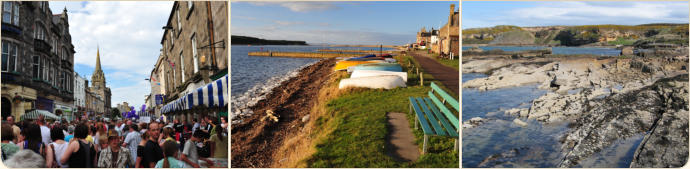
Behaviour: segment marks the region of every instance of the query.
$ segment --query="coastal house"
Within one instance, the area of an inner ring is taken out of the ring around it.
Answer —
[[[450,4],[450,10],[448,18],[448,22],[439,30],[440,35],[439,36],[439,40],[440,54],[448,56],[448,55],[459,56],[459,11],[455,11],[455,4]]]
[[[426,27],[422,27],[420,31],[417,33],[416,40],[416,44],[422,49],[426,49],[427,46],[430,41],[431,36],[431,32],[427,32],[425,28]]]

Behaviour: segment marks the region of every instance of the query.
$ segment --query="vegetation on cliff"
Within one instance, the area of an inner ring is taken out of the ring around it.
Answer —
[[[537,45],[561,45],[565,46],[596,45],[633,45],[636,41],[655,39],[659,35],[664,35],[663,41],[666,43],[679,44],[687,43],[688,33],[688,24],[654,23],[656,24],[630,25],[591,25],[569,26],[528,27],[522,27],[502,25],[488,28],[474,28],[463,30],[463,42],[467,44],[516,44],[525,45],[525,43]],[[533,36],[513,36],[520,31],[527,32]]]
[[[252,37],[232,35],[231,38],[231,44],[236,45],[288,45],[309,45],[304,41],[299,41],[279,40],[269,40]]]

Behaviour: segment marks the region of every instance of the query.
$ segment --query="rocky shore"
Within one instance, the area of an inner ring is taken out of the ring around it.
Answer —
[[[527,125],[519,119],[533,119],[543,123],[570,122],[569,129],[561,138],[562,159],[558,167],[573,167],[582,160],[622,139],[643,133],[644,138],[635,152],[631,167],[679,167],[686,163],[688,156],[688,83],[687,56],[681,56],[646,58],[628,58],[584,56],[511,58],[499,56],[473,56],[463,60],[463,73],[485,73],[489,77],[473,79],[463,83],[463,88],[476,88],[480,90],[488,90],[534,84],[538,84],[540,89],[551,91],[532,101],[530,108],[504,110],[504,112],[516,117],[516,124]],[[485,123],[487,119],[471,119],[463,123],[466,129]]]
[[[253,106],[249,108],[253,112],[257,112],[246,116],[242,116],[241,122],[232,124],[231,129],[231,135],[233,139],[231,147],[232,151],[232,167],[245,168],[265,168],[272,167],[278,160],[274,159],[279,150],[286,140],[299,133],[308,120],[310,115],[310,110],[316,102],[319,90],[327,83],[329,75],[332,73],[332,67],[335,63],[335,59],[324,59],[299,71],[299,74],[283,82],[278,86],[272,89],[271,93],[259,101]]]

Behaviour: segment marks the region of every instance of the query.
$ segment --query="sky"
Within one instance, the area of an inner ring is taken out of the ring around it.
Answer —
[[[166,23],[174,2],[78,2],[50,1],[49,6],[53,14],[60,14],[65,7],[67,10],[70,33],[75,50],[74,59],[75,63],[74,70],[81,76],[91,81],[91,75],[95,67],[97,46],[100,47],[101,66],[105,74],[106,84],[111,90],[111,106],[113,107],[124,101],[135,107],[140,107],[144,102],[146,94],[150,93],[150,83],[145,79],[149,77],[159,55],[161,47],[160,43],[163,32],[162,28]]]
[[[231,34],[256,37],[264,39],[279,40],[301,40],[311,44],[327,43],[332,44],[370,44],[399,45],[414,42],[416,34],[422,27],[437,29],[447,23],[450,10],[450,4],[455,4],[455,12],[459,7],[459,3],[455,1],[393,2],[368,2],[364,1],[352,2],[306,2],[231,2]]]
[[[528,2],[522,2],[512,1],[508,2],[496,1],[491,2],[477,1],[464,1],[462,15],[462,28],[492,27],[498,25],[535,26],[568,25],[584,25],[605,24],[634,25],[652,23],[688,23],[688,2],[677,1],[657,2],[641,2],[619,1],[613,2],[571,1],[549,2],[540,1]]]

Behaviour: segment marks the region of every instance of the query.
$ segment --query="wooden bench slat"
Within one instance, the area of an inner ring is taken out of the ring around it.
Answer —
[[[440,96],[447,101],[445,102],[449,104],[458,112],[460,112],[460,108],[458,100],[454,98],[446,92],[442,90],[439,86],[432,82],[431,84],[432,90],[434,90]]]
[[[446,136],[447,135],[446,133],[441,126],[438,121],[433,114],[429,109],[427,106],[427,104],[421,97],[417,97],[419,98],[416,98],[420,104],[425,115],[426,115],[426,119],[432,125],[436,135]]]
[[[454,137],[458,137],[458,134],[454,127],[449,123],[445,116],[443,116],[430,98],[424,98],[429,107],[437,118],[441,123],[445,129],[449,136]]]
[[[417,120],[421,125],[424,133],[427,134],[434,134],[432,130],[429,125],[424,118],[424,114],[423,113],[420,109],[416,99],[413,97],[409,97],[410,103],[412,106],[415,112],[417,117],[420,120]]]
[[[431,99],[441,111],[442,112],[443,112],[446,117],[455,127],[455,129],[459,129],[459,119],[447,108],[445,106],[439,99],[432,95],[434,94],[429,92]]]

